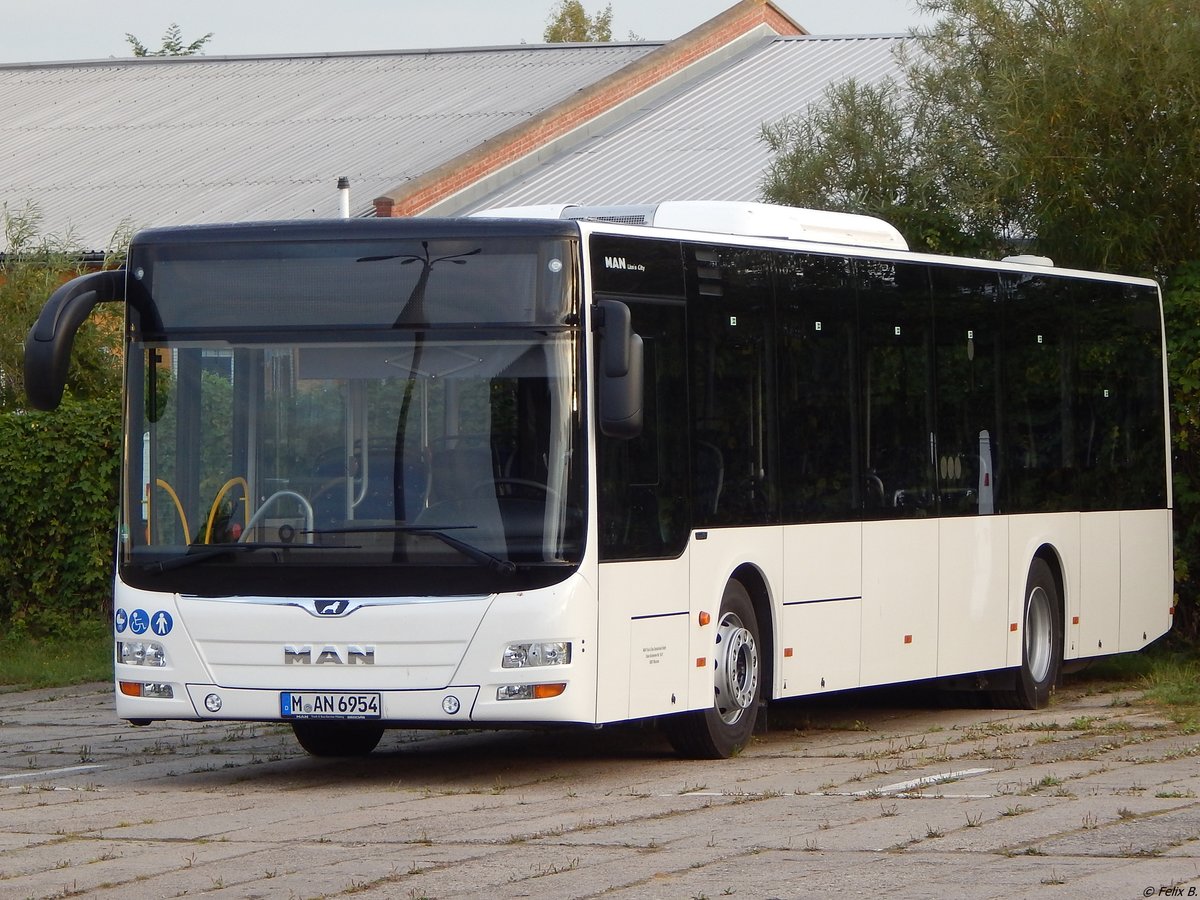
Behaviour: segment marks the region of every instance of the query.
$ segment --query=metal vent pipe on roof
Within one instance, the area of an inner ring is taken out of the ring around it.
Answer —
[[[339,193],[340,213],[340,218],[347,219],[350,217],[350,193],[349,189],[350,185],[349,179],[345,175],[338,178],[337,188]]]

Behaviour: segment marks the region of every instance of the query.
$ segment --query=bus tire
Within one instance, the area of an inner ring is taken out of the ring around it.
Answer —
[[[663,718],[663,727],[672,746],[682,757],[698,759],[724,759],[734,755],[749,743],[756,722],[762,691],[763,670],[759,626],[749,594],[742,583],[735,579],[729,581],[725,588],[715,631],[714,658],[715,669],[714,704],[709,708]]]
[[[1058,681],[1062,666],[1063,630],[1063,613],[1056,580],[1048,563],[1043,558],[1034,558],[1026,582],[1022,630],[1022,664],[1015,674],[1014,690],[999,692],[996,696],[996,705],[1008,708],[1032,710],[1045,707]]]
[[[378,744],[384,732],[383,726],[367,722],[336,722],[296,721],[291,724],[296,738],[303,749],[314,757],[343,757],[364,756],[370,754]]]

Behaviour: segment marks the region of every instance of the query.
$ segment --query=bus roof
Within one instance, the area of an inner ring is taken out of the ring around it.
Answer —
[[[1030,275],[1052,275],[1158,287],[1157,282],[1150,278],[1059,267],[1046,257],[1012,256],[999,260],[912,251],[897,230],[882,219],[767,204],[721,201],[671,201],[638,206],[602,207],[567,204],[500,208],[471,214],[476,217],[563,219],[576,221],[587,232],[599,232],[648,235],[654,232],[680,240],[701,239],[726,244],[744,245],[749,241],[765,249],[801,250],[820,254],[841,253],[857,258],[900,261]]]
[[[648,226],[734,235],[807,241],[840,245],[908,251],[908,244],[897,229],[885,221],[875,217],[770,204],[732,201],[666,201],[653,204],[610,206],[590,206],[571,204],[504,208],[480,211],[471,215],[480,217],[537,218],[556,218]]]

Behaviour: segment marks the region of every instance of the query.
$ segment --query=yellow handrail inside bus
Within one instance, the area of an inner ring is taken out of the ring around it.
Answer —
[[[182,525],[183,525],[184,537],[186,543],[189,539],[190,531],[186,515],[181,502],[177,494],[168,482],[160,478],[156,480],[156,485],[166,491],[173,501]],[[148,502],[147,515],[148,513],[147,538],[147,544],[151,543],[150,536],[150,524],[153,520],[150,514],[152,510]]]
[[[232,486],[240,484],[243,492],[241,498],[244,505],[243,519],[244,523],[248,523],[248,499],[249,489],[247,479],[240,477],[233,477],[226,482],[218,492],[211,507],[208,517],[204,539],[204,543],[211,543],[211,533],[219,505],[225,494]]]

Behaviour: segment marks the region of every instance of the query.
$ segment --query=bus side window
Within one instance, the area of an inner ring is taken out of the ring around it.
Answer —
[[[864,464],[864,515],[868,518],[924,517],[936,514],[932,321],[928,274],[925,266],[865,260],[858,265],[859,299],[862,341],[861,368]]]
[[[753,525],[777,521],[776,476],[776,380],[772,285],[769,279],[765,255],[757,251],[716,247],[689,247],[688,331],[692,425],[693,508],[696,526]]]
[[[686,397],[684,326],[684,309],[681,303],[633,301],[623,297],[632,312],[632,328],[643,340],[645,396],[643,426],[640,435],[627,439],[597,435],[599,480],[598,490],[599,508],[600,554],[603,560],[662,558],[678,555],[684,548],[690,527],[687,500],[687,409],[681,398]]]
[[[1000,439],[1004,457],[1002,495],[1007,503],[1003,512],[1020,513],[1066,511],[1076,508],[1077,476],[1075,447],[1074,402],[1075,366],[1073,362],[1075,317],[1069,283],[1059,279],[1037,276],[1006,276],[1003,302],[1004,428]]]
[[[862,508],[858,430],[857,380],[858,328],[851,262],[847,257],[781,253],[776,259],[780,354],[779,421],[782,467],[779,474],[784,523],[859,519]]]
[[[997,460],[999,425],[997,389],[999,330],[999,282],[995,273],[946,267],[932,267],[937,393],[936,472],[940,515],[988,515],[996,512]]]
[[[1165,452],[1162,389],[1161,378],[1154,377],[1161,368],[1161,332],[1154,290],[1103,282],[1081,282],[1072,287],[1076,298],[1078,379],[1076,389],[1076,447],[1079,464],[1080,503],[1083,509],[1152,508],[1166,503],[1166,486],[1162,461]]]

